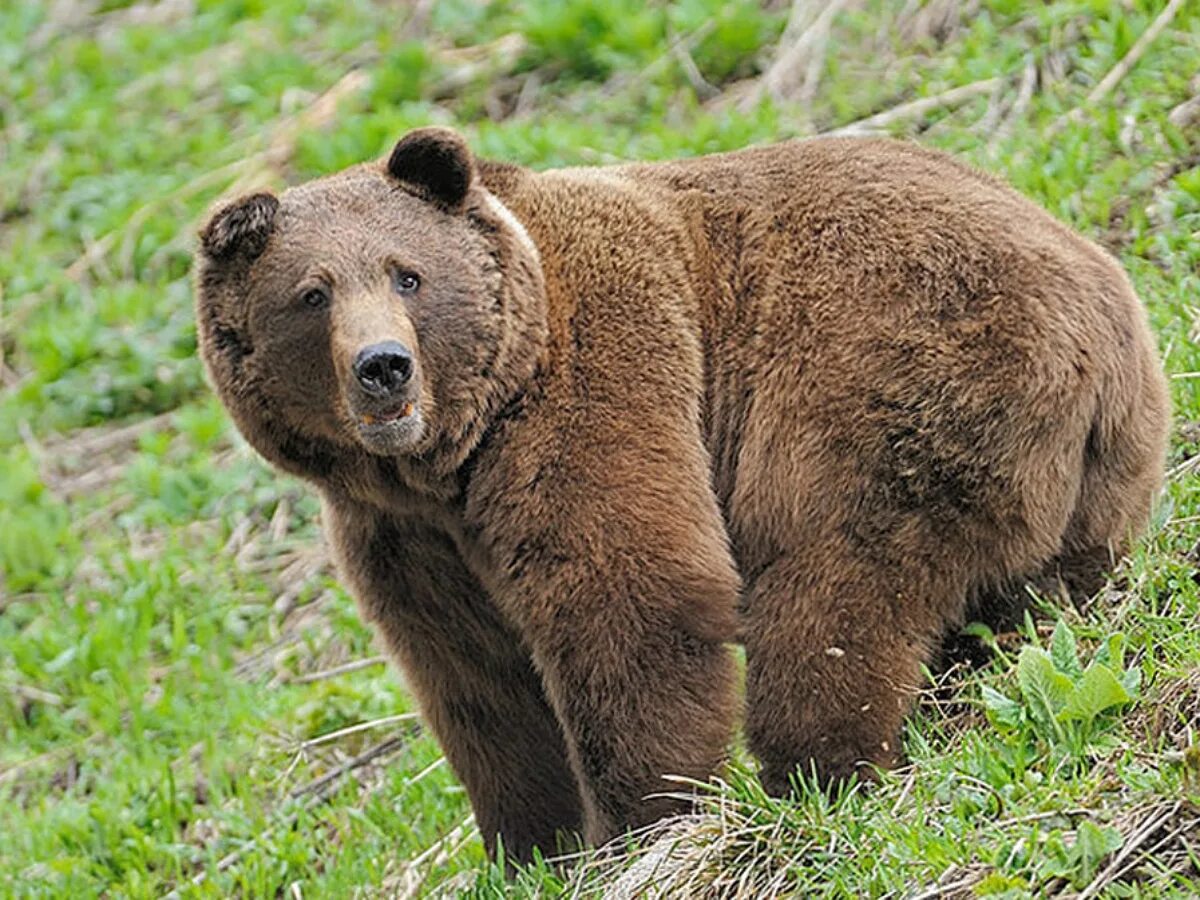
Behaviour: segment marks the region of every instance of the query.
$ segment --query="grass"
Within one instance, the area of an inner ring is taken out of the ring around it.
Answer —
[[[1200,891],[1200,659],[1200,461],[1200,123],[1184,104],[1199,93],[1200,9],[1188,2],[1069,0],[849,0],[812,26],[806,2],[580,0],[392,5],[364,1],[14,3],[0,5],[0,447],[0,894],[7,896],[413,896],[421,894],[642,896],[651,876],[667,895],[980,896],[1193,897]],[[1172,381],[1175,417],[1170,476],[1154,525],[1103,593],[1081,611],[1042,610],[1019,634],[995,635],[996,661],[974,672],[954,671],[931,684],[905,734],[910,765],[871,790],[785,802],[763,798],[743,757],[705,795],[702,813],[641,836],[630,854],[535,866],[510,885],[486,861],[463,794],[328,567],[313,497],[297,482],[274,475],[244,446],[202,380],[190,310],[189,255],[198,218],[219,195],[293,183],[381,153],[410,126],[455,123],[479,152],[540,167],[698,154],[841,128],[877,115],[878,127],[956,152],[1011,183],[1121,257],[1147,304]],[[1059,618],[1079,659],[1105,666],[1127,695],[1092,695],[1091,717],[1058,719],[1085,666],[1072,668]],[[1109,90],[1089,98],[1163,11],[1169,22]],[[1108,638],[1123,635],[1120,660]]]

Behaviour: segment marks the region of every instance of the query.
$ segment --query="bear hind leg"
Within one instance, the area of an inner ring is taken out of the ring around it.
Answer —
[[[1057,550],[1048,561],[1020,576],[980,585],[972,592],[969,615],[998,631],[1016,629],[1031,599],[1031,590],[1042,596],[1083,604],[1104,586],[1106,579],[1146,525],[1161,482],[1169,415],[1161,374],[1152,365],[1147,369],[1139,402],[1125,407],[1121,416],[1110,407],[1100,407],[1084,443],[1082,472],[1078,493]]]
[[[947,580],[912,573],[906,578],[884,565],[862,561],[835,539],[815,551],[781,557],[765,569],[749,588],[745,610],[745,641],[747,657],[747,737],[762,766],[760,777],[766,789],[775,795],[787,792],[792,772],[814,773],[822,785],[836,784],[855,774],[870,778],[873,766],[890,767],[900,759],[900,727],[922,680],[922,666],[931,660],[948,618],[960,612],[964,591]]]

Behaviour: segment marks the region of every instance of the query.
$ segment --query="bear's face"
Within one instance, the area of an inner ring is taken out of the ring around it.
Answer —
[[[507,356],[514,329],[520,328],[503,269],[516,267],[528,277],[533,268],[531,259],[505,259],[506,255],[536,252],[519,240],[501,240],[509,225],[490,197],[472,185],[472,160],[457,134],[427,128],[402,140],[385,166],[366,164],[289,190],[279,197],[257,194],[218,211],[203,231],[197,297],[201,350],[213,381],[245,436],[272,461],[300,471],[312,447],[358,448],[379,456],[417,455],[462,436],[494,400],[495,368]]]

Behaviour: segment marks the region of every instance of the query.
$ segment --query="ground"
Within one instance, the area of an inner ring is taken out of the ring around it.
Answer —
[[[1167,487],[1151,529],[1106,589],[1082,610],[1056,613],[1049,597],[1019,633],[983,636],[999,650],[990,666],[936,676],[905,734],[910,765],[870,791],[782,802],[760,796],[743,755],[709,794],[707,814],[643,837],[633,855],[532,868],[506,889],[515,895],[640,894],[651,876],[677,895],[934,896],[1195,896],[1200,890],[1200,584],[1200,75],[1200,7],[1185,0],[837,0],[833,2],[530,0],[523,2],[111,2],[18,0],[0,5],[0,650],[0,894],[18,896],[199,896],[502,895],[502,869],[487,864],[465,798],[329,568],[310,492],[272,473],[242,443],[204,382],[196,354],[188,275],[196,223],[216,198],[262,186],[277,188],[385,152],[407,128],[437,122],[461,128],[479,153],[542,167],[697,154],[839,129],[890,132],[963,154],[1119,254],[1147,303],[1171,379],[1175,419]]]

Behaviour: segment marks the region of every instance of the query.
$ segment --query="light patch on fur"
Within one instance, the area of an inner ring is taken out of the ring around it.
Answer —
[[[646,195],[647,184],[638,184],[625,175],[620,167],[581,166],[559,170],[553,170],[541,173],[543,179],[556,178],[572,185],[585,186],[597,186],[639,204]]]
[[[510,209],[492,193],[483,190],[484,200],[489,209],[503,222],[516,233],[518,239],[533,256],[540,263],[540,254],[535,243],[524,226]]]
[[[592,166],[579,166],[544,172],[543,176],[556,176],[572,181],[587,183],[596,183],[626,189],[630,187],[629,181],[620,174],[616,167]]]

